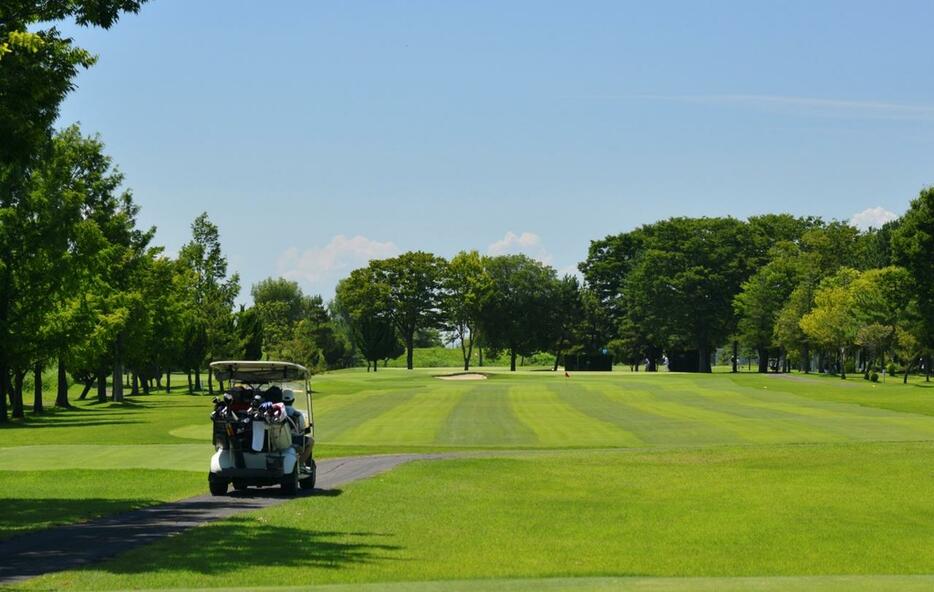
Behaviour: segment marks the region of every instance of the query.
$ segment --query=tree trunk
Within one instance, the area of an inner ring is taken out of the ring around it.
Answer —
[[[124,384],[123,341],[123,333],[119,332],[114,345],[114,355],[115,353],[112,386],[112,400],[115,402],[122,402],[124,399]]]
[[[768,373],[768,352],[766,348],[761,347],[757,347],[756,351],[758,358],[758,366],[757,373]]]
[[[478,343],[478,365],[479,367],[483,367],[484,363],[483,356],[483,351],[482,344]]]
[[[188,384],[188,390],[189,394],[193,394],[192,374],[190,370],[189,370],[187,374]]]
[[[57,367],[57,392],[55,406],[60,407],[67,408],[71,406],[68,397],[68,386],[65,362],[61,357],[59,357]]]
[[[654,356],[646,356],[647,363],[645,365],[645,372],[657,372],[657,362]]]
[[[8,422],[7,398],[9,391],[9,375],[5,364],[0,361],[0,424],[4,424]]]
[[[516,372],[516,360],[517,356],[515,350],[511,349],[510,350],[510,371],[514,372],[515,370]]]
[[[171,391],[171,369],[166,370],[165,383],[165,391],[167,394],[172,392]]]
[[[33,414],[40,414],[44,411],[42,395],[43,388],[42,373],[43,368],[41,362],[36,362],[34,366],[34,391]]]
[[[97,390],[98,388],[97,398],[98,402],[105,403],[107,399],[106,388],[107,375],[102,372],[98,374],[97,381]]]
[[[149,395],[152,384],[152,382],[150,378],[144,376],[142,380],[142,387],[144,395]]]
[[[810,353],[809,346],[806,342],[802,347],[802,369],[806,374],[810,372]]]
[[[14,375],[12,410],[11,414],[13,418],[24,418],[23,391],[23,383],[25,375],[25,371],[17,371]]]
[[[840,349],[840,375],[841,379],[846,380],[846,350],[843,346]]]
[[[378,360],[373,360],[373,371],[374,373],[378,371]]]
[[[712,371],[710,363],[710,357],[709,352],[706,347],[703,347],[698,350],[698,371],[704,373],[709,373]]]
[[[208,372],[208,380],[209,394],[212,395],[214,394],[213,381],[213,373],[210,368],[210,366],[209,365]]]
[[[79,400],[85,400],[88,394],[95,384],[93,379],[88,382],[84,383],[82,393],[78,396]]]
[[[195,374],[194,387],[196,391],[200,392],[202,389],[201,377],[200,366],[195,369]]]
[[[414,336],[414,330],[405,337],[406,355],[406,366],[408,370],[412,370],[414,366],[413,365]]]
[[[732,344],[732,373],[738,373],[738,340],[734,340]]]
[[[132,374],[132,378],[131,395],[139,395],[139,378],[138,373],[134,371]]]

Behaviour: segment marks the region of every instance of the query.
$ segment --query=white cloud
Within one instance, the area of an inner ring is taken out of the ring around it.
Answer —
[[[349,238],[343,235],[336,235],[329,243],[322,247],[312,247],[302,251],[295,247],[290,248],[280,255],[278,262],[278,271],[283,277],[308,284],[314,293],[328,294],[332,292],[338,280],[356,268],[364,266],[371,260],[396,256],[401,250],[392,242],[379,242],[360,235]]]
[[[893,118],[917,120],[929,120],[934,118],[934,106],[927,104],[918,104],[884,101],[820,98],[814,97],[783,95],[739,94],[676,95],[639,94],[635,95],[601,96],[589,97],[597,99],[620,99],[665,101],[699,103],[747,105],[754,107],[776,107],[859,118]]]
[[[542,243],[540,236],[531,232],[524,232],[518,235],[509,230],[502,239],[490,244],[487,250],[489,255],[524,254],[546,265],[550,264],[552,260],[552,256],[545,248]]]
[[[861,230],[866,230],[871,227],[874,228],[879,228],[886,223],[896,219],[898,215],[881,207],[875,207],[873,208],[868,208],[860,212],[854,214],[850,219],[849,224]]]

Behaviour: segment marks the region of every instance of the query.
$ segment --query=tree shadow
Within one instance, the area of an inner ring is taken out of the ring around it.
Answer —
[[[11,511],[0,512],[0,542],[33,533],[40,529],[55,525],[69,524],[115,513],[124,512],[164,503],[158,500],[144,499],[109,499],[99,498],[65,499],[58,498],[48,499],[11,498],[4,499],[0,498],[0,504]]]
[[[270,525],[255,518],[233,517],[221,522],[213,523],[190,531],[182,537],[177,537],[123,559],[98,565],[93,569],[118,574],[134,574],[182,569],[206,575],[220,574],[251,567],[258,569],[277,569],[285,567],[340,569],[352,565],[396,559],[392,556],[402,548],[381,541],[391,535],[369,532],[317,531],[288,526]]]
[[[119,513],[78,524],[59,526],[22,534],[0,541],[0,583],[61,570],[86,568],[118,574],[133,574],[183,569],[209,575],[245,569],[276,569],[282,567],[312,567],[337,569],[351,565],[398,559],[395,555],[402,547],[385,543],[386,533],[317,531],[296,526],[271,525],[262,516],[238,516],[240,512],[278,504],[268,499],[240,499],[232,504],[230,498],[204,497],[120,512],[133,504],[152,505],[151,500],[69,500],[53,499],[36,501],[6,499],[7,507],[26,508],[25,512],[13,512],[15,519],[6,517],[10,529],[51,512],[70,508],[72,521],[81,518],[80,513]]]

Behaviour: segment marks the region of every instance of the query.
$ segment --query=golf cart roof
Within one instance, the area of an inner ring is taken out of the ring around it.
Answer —
[[[232,380],[255,384],[303,379],[307,377],[308,371],[305,367],[293,363],[277,361],[218,361],[210,364],[211,369],[218,380]]]

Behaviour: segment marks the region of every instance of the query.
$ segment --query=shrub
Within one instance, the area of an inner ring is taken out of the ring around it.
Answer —
[[[879,374],[877,372],[873,371],[871,374],[870,379],[873,383],[878,382],[879,378]]]
[[[889,363],[886,369],[887,374],[891,376],[898,374],[898,370],[897,366],[893,363]]]

